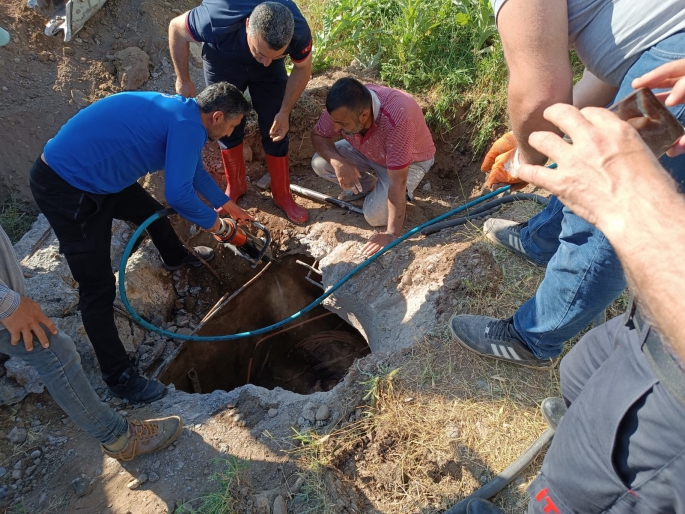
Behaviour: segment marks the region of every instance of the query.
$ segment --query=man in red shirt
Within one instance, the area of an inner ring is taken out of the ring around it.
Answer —
[[[373,236],[362,249],[364,255],[371,255],[401,235],[405,217],[406,201],[413,199],[413,192],[434,161],[435,147],[420,107],[410,95],[400,90],[374,85],[365,85],[349,76],[336,81],[327,95],[326,106],[310,135],[316,152],[312,160],[312,167],[318,176],[339,184],[344,191],[339,198],[348,200],[366,196],[363,207],[365,219],[372,226],[388,225],[386,231]],[[341,141],[333,142],[333,136],[342,136]]]

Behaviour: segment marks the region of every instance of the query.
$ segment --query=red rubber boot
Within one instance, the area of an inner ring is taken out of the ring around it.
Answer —
[[[224,170],[227,182],[226,194],[230,197],[231,200],[235,201],[246,192],[247,188],[246,179],[246,167],[243,155],[243,145],[242,143],[237,146],[232,148],[222,150],[221,155],[224,166]]]
[[[279,208],[283,209],[290,220],[297,223],[305,223],[308,219],[308,213],[306,209],[296,203],[293,199],[290,189],[289,164],[289,159],[288,155],[281,157],[266,155],[267,168],[271,178],[271,189],[274,201]]]

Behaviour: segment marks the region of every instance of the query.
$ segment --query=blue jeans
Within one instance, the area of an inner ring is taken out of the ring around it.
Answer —
[[[518,309],[513,318],[514,327],[538,358],[556,357],[562,352],[564,343],[587,327],[598,314],[612,303],[627,286],[620,263],[611,245],[602,233],[589,223],[574,214],[553,196],[544,210],[530,220],[520,234],[523,247],[532,260],[547,267],[545,276],[535,295]],[[623,79],[615,100],[620,100],[633,90],[631,86],[632,80],[666,63],[685,57],[685,32],[679,32],[662,41],[641,55]],[[685,154],[675,158],[662,157],[660,162],[681,185],[685,184]],[[685,106],[681,105],[669,110],[685,125]]]
[[[80,358],[73,341],[69,336],[60,330],[56,336],[46,331],[50,344],[45,350],[36,340],[32,352],[27,352],[22,341],[16,346],[11,345],[9,331],[2,329],[0,333],[0,352],[21,359],[35,368],[53,398],[66,413],[78,426],[103,444],[111,444],[127,431],[128,422],[101,401],[84,374]]]

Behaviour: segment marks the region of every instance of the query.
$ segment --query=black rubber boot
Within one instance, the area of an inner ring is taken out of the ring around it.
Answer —
[[[114,386],[109,386],[109,390],[112,395],[118,398],[126,399],[131,403],[150,403],[160,399],[166,394],[166,387],[161,383],[155,380],[149,380],[136,373],[133,368],[129,368],[123,372],[119,379],[119,383]]]

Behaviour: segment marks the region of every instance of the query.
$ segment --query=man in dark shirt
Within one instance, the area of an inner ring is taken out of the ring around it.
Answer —
[[[287,216],[294,222],[305,222],[308,218],[308,211],[294,202],[290,189],[288,150],[289,115],[311,76],[312,40],[309,26],[296,5],[291,0],[278,0],[261,3],[257,0],[204,0],[201,5],[173,19],[169,27],[170,52],[177,76],[176,92],[186,97],[195,96],[196,90],[188,71],[189,42],[202,42],[205,82],[209,84],[225,80],[244,92],[248,87],[253,105],[256,111],[271,182],[271,188],[275,204],[286,212]],[[227,183],[226,194],[235,201],[246,191],[245,166],[243,155],[243,143],[245,119],[230,136],[219,139]],[[284,58],[289,55],[294,65],[290,76],[286,73]]]

